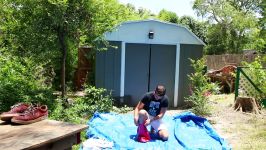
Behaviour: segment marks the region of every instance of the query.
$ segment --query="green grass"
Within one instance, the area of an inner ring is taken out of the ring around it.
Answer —
[[[234,104],[234,94],[228,94],[230,95],[222,94],[220,95],[214,95],[211,97],[211,101],[214,102],[214,109],[213,113],[219,118],[215,121],[222,124],[222,127],[220,132],[221,134],[226,136],[226,138],[225,138],[230,144],[234,150],[262,150],[266,148],[266,111],[265,109],[261,110],[261,112],[263,114],[257,115],[249,113],[235,112],[232,107]]]

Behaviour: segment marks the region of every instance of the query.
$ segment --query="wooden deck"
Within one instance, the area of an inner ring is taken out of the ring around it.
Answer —
[[[71,146],[78,143],[80,138],[80,132],[88,127],[87,125],[79,125],[51,120],[45,120],[27,125],[17,125],[0,121],[0,150],[6,150],[29,149],[39,149],[37,150],[46,149],[54,149],[58,150],[63,149],[71,149]]]

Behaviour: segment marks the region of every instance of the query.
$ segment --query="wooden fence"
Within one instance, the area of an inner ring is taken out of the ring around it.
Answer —
[[[92,60],[87,59],[86,54],[88,54],[91,50],[91,48],[83,47],[82,47],[78,49],[78,66],[75,72],[75,76],[74,81],[76,90],[84,89],[83,88],[83,86],[87,78],[89,79],[92,74]]]
[[[230,65],[241,66],[241,62],[243,61],[250,62],[254,61],[257,56],[256,54],[249,55],[239,54],[226,54],[224,55],[207,55],[207,59],[206,64],[208,68],[208,70],[217,70],[223,67],[223,66]],[[266,56],[266,55],[262,55],[262,57]],[[264,64],[264,67],[266,67],[266,64]]]

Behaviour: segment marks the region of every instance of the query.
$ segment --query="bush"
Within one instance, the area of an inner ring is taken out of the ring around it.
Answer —
[[[249,77],[256,86],[260,89],[262,93],[259,96],[255,94],[251,96],[255,96],[256,99],[261,100],[266,98],[266,68],[263,68],[263,64],[266,64],[266,56],[264,56],[264,58],[259,57],[261,56],[257,56],[255,60],[256,61],[254,61],[250,63],[246,62],[242,62],[242,65],[248,68],[243,68],[248,77]],[[247,89],[249,93],[257,93],[255,89],[256,88],[250,87],[246,87],[246,91]],[[256,97],[257,96],[259,97]]]
[[[112,111],[118,113],[126,113],[135,109],[133,107],[129,107],[126,105],[122,106],[124,107],[119,107],[113,106]]]
[[[208,81],[209,81],[208,77],[205,75],[204,75],[203,71],[205,67],[205,58],[201,58],[203,59],[195,60],[197,61],[190,59],[194,71],[195,72],[188,76],[191,83],[191,94],[190,96],[185,98],[186,102],[192,104],[192,112],[196,114],[196,115],[205,116],[210,114],[211,112],[210,106],[208,105],[209,95],[218,91],[216,90],[219,89],[217,85],[213,83],[209,83]]]
[[[60,120],[70,122],[79,123],[83,123],[93,115],[96,111],[99,112],[109,112],[112,110],[113,106],[113,100],[110,93],[108,93],[106,89],[98,88],[98,89],[92,86],[86,86],[85,89],[85,95],[86,96],[75,99],[73,103],[69,105],[65,104],[65,100],[59,99],[57,100],[57,104],[56,109],[52,113],[50,116],[51,119]]]
[[[80,112],[81,113],[85,115],[88,114],[89,116],[93,114],[93,113],[97,111],[100,112],[110,112],[112,109],[113,103],[113,99],[110,92],[109,94],[106,89],[100,88],[98,88],[98,89],[92,86],[89,86],[85,87],[85,96],[76,100],[76,105],[80,105],[84,107],[81,107]]]
[[[188,101],[192,103],[192,112],[196,114],[197,115],[203,116],[210,115],[211,113],[211,108],[208,103],[208,97],[201,92],[203,91],[195,90],[192,94],[192,95],[187,98],[187,102]]]
[[[19,102],[37,103],[44,104],[48,105],[49,109],[53,109],[53,100],[54,98],[52,93],[52,89],[48,85],[44,84],[45,78],[41,73],[43,68],[35,64],[37,63],[32,62],[28,59],[19,58],[14,56],[5,55],[1,54],[0,57],[0,112],[7,111],[11,108],[9,107]]]

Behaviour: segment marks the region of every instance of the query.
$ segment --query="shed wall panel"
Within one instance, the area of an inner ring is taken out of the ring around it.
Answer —
[[[178,94],[179,92],[178,99],[178,105],[180,106],[184,104],[185,96],[186,98],[189,94],[189,85],[190,83],[188,77],[189,74],[193,73],[193,69],[191,65],[191,63],[189,59],[190,58],[194,60],[196,60],[202,57],[203,55],[203,46],[201,45],[197,45],[181,44],[180,47],[180,54],[179,73],[179,85]]]
[[[167,91],[166,94],[168,96],[169,100],[169,106],[173,106],[174,102],[174,92],[175,76],[176,50],[176,46],[174,45],[159,45],[155,44],[157,45],[151,45],[151,56],[150,75],[150,87],[149,91],[150,91],[154,90],[157,85],[160,84],[164,85]]]
[[[111,91],[113,96],[119,96],[120,94],[120,77],[121,71],[120,73],[121,67],[121,42],[118,42],[110,41],[109,44],[115,47],[110,47],[105,51],[98,51],[96,54],[96,77],[95,75],[96,83],[96,87],[99,88],[104,88],[108,90],[109,91]]]
[[[147,44],[126,44],[126,48],[125,59],[126,59],[125,66],[125,103],[131,106],[133,106],[137,104],[144,94],[144,93],[148,91],[148,80],[149,60],[149,52],[150,46]]]

